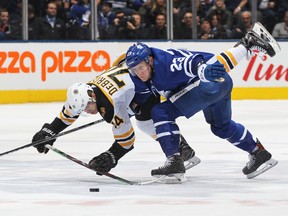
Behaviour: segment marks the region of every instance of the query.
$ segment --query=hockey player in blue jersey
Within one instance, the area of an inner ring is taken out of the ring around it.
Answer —
[[[152,176],[166,175],[169,176],[175,176],[180,179],[184,176],[185,170],[183,163],[178,151],[180,130],[175,121],[178,117],[183,116],[189,118],[198,112],[202,110],[204,114],[206,122],[210,125],[212,133],[217,136],[230,142],[232,145],[249,153],[250,160],[242,170],[245,175],[249,178],[253,178],[276,165],[277,161],[271,158],[271,154],[265,149],[258,139],[254,140],[251,133],[241,124],[236,122],[231,119],[231,91],[233,87],[232,80],[227,72],[233,69],[241,60],[250,56],[256,53],[261,54],[266,54],[272,57],[281,49],[276,41],[260,23],[256,23],[253,29],[246,34],[234,47],[217,55],[210,53],[171,49],[165,50],[149,47],[146,44],[140,43],[135,44],[129,48],[126,54],[126,63],[136,87],[136,93],[140,94],[148,89],[152,92],[159,93],[168,99],[164,102],[156,105],[152,110],[152,117],[160,145],[167,158],[165,165],[151,171]],[[261,165],[266,165],[263,169]]]

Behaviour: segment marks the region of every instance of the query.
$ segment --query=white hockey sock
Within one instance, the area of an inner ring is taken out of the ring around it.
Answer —
[[[239,45],[239,46],[228,49],[216,56],[219,62],[223,64],[227,72],[230,72],[233,68],[237,66],[242,59],[246,58],[247,54],[247,50],[243,45]]]

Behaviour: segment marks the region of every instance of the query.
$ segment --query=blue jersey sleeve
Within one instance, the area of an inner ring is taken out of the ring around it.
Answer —
[[[190,51],[186,50],[174,49],[162,50],[155,48],[151,48],[152,53],[154,58],[154,72],[152,76],[153,85],[157,86],[157,90],[162,94],[162,91],[173,91],[185,86],[189,83],[193,82],[193,81],[198,79],[197,66],[200,61],[204,61],[205,62],[214,56],[214,55],[210,53]]]

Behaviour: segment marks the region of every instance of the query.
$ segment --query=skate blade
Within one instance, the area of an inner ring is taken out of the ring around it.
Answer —
[[[138,185],[146,185],[160,182],[166,178],[166,176],[164,175],[160,176],[159,176],[155,179],[148,181],[143,181],[138,183]]]
[[[270,169],[276,165],[277,165],[278,161],[274,159],[271,159],[267,161],[263,164],[255,171],[254,172],[247,175],[246,174],[247,179],[251,179],[254,178],[259,175],[265,172]]]
[[[254,25],[254,26],[252,30],[258,34],[263,39],[267,41],[269,41],[270,44],[273,48],[275,52],[279,52],[281,50],[280,46],[273,36],[272,36],[260,22],[256,22]]]
[[[200,158],[199,158],[195,156],[193,157],[188,160],[184,162],[185,168],[186,171],[191,168],[197,165],[201,162]]]
[[[183,183],[187,181],[187,179],[184,173],[178,173],[178,174],[162,175],[156,175],[152,176],[155,177],[159,180],[155,181],[159,183],[170,184],[179,184]]]

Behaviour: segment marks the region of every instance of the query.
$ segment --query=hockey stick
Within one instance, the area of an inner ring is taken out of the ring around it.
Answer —
[[[0,152],[0,156],[1,156],[20,150],[29,147],[34,146],[45,143],[45,142],[53,140],[57,138],[71,133],[88,127],[102,122],[105,120],[103,119],[101,119],[96,121],[77,127],[67,131],[65,131],[54,136],[45,138],[45,139],[40,140],[33,142],[30,143],[14,149],[1,153]]]
[[[160,178],[149,181],[143,182],[131,181],[120,177],[107,172],[103,172],[96,170],[92,168],[86,163],[75,158],[70,155],[69,155],[58,149],[48,144],[46,144],[45,147],[49,149],[70,160],[74,162],[91,170],[99,173],[106,176],[124,183],[131,185],[142,185],[149,184],[154,182],[158,182],[164,179],[167,176],[164,176]]]

